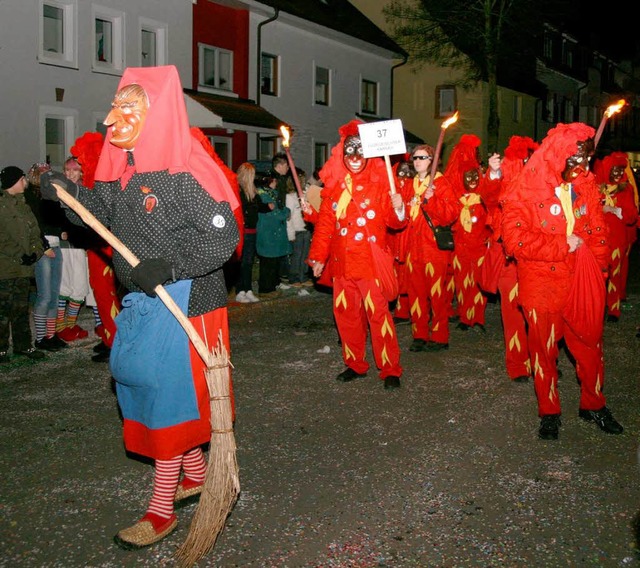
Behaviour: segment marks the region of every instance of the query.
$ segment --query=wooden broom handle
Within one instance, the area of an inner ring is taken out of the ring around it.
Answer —
[[[52,183],[57,193],[58,198],[77,214],[85,223],[95,231],[116,250],[120,253],[131,266],[135,267],[140,263],[139,259],[88,210],[75,198],[56,183]],[[154,291],[170,312],[174,315],[208,368],[212,367],[213,363],[211,355],[204,342],[188,318],[161,284],[157,285]]]

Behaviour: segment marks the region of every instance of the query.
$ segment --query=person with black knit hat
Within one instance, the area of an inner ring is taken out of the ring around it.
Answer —
[[[43,243],[39,227],[36,219],[24,198],[24,191],[27,185],[24,172],[16,166],[7,166],[0,173],[1,188],[0,197],[0,363],[10,362],[9,347],[9,336],[13,341],[13,354],[26,356],[30,359],[44,359],[44,353],[33,347],[29,316],[29,301],[30,281],[34,273],[34,263],[43,255]]]

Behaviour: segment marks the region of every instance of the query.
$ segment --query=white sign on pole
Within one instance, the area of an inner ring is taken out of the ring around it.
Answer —
[[[406,147],[402,122],[399,118],[394,120],[381,121],[370,123],[359,124],[358,128],[363,147],[364,157],[369,158],[402,154],[406,153]]]

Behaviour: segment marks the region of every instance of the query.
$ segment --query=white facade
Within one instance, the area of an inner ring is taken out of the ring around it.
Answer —
[[[257,80],[249,82],[249,96],[270,112],[290,124],[294,132],[291,142],[291,153],[297,166],[301,168],[310,175],[314,167],[314,144],[327,144],[329,151],[339,140],[338,128],[361,113],[361,85],[363,79],[377,84],[377,112],[366,116],[372,119],[379,117],[390,118],[391,68],[394,64],[393,53],[344,34],[308,22],[280,11],[278,18],[262,27],[261,36],[261,52],[276,55],[279,63],[278,96],[257,95]],[[272,9],[267,15],[252,12],[250,20],[249,76],[255,79],[258,75],[257,62],[257,34],[258,24],[274,14]],[[328,106],[315,104],[315,67],[321,67],[330,71],[330,93]]]
[[[0,139],[0,166],[17,165],[26,171],[33,162],[49,160],[54,167],[59,167],[76,138],[84,132],[94,130],[106,115],[124,68],[142,66],[150,37],[157,64],[173,64],[178,68],[183,85],[191,85],[192,55],[192,0],[102,0],[95,2],[88,0],[1,0],[0,6],[0,115],[3,133]],[[64,54],[57,53],[51,38],[51,20],[64,32],[60,38]],[[101,58],[108,61],[99,61],[96,40],[103,25],[107,29],[108,41],[101,41]],[[48,30],[43,31],[43,8],[46,8]],[[59,139],[58,145],[46,144]]]

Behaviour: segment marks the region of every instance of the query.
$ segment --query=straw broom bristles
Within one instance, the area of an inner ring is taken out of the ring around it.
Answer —
[[[230,363],[227,351],[220,336],[217,348],[213,350],[208,368],[205,373],[210,395],[212,436],[210,446],[207,473],[199,503],[186,538],[175,554],[179,566],[190,567],[208,553],[214,546],[224,527],[226,519],[232,510],[240,491],[235,439],[233,429],[229,388],[229,373]]]

